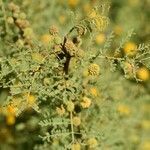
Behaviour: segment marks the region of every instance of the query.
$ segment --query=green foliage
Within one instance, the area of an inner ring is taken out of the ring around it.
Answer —
[[[0,23],[0,43],[1,45],[0,54],[0,113],[1,117],[0,124],[1,129],[0,134],[0,150],[13,149],[21,150],[26,149],[44,150],[55,149],[69,149],[74,150],[87,149],[91,150],[108,149],[116,150],[129,149],[139,149],[148,150],[144,147],[149,146],[146,142],[149,138],[147,133],[150,125],[149,118],[149,99],[150,67],[149,60],[150,56],[149,45],[146,39],[144,43],[139,40],[136,44],[130,40],[136,36],[133,30],[129,30],[120,36],[116,30],[109,31],[114,24],[113,20],[108,18],[109,2],[99,1],[79,1],[73,0],[64,1],[56,0],[48,1],[44,0],[35,2],[27,0],[23,2],[15,0],[16,3],[8,1],[5,2],[1,0],[0,3],[1,10],[0,15],[1,18]],[[80,6],[78,10],[74,7]],[[89,7],[84,7],[85,3]],[[120,5],[119,1],[115,2]],[[56,19],[60,17],[60,21]]]

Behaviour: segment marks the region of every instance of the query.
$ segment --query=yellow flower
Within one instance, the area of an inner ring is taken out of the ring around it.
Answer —
[[[150,141],[144,141],[141,145],[141,149],[139,150],[150,150]]]
[[[7,114],[10,115],[15,115],[15,113],[16,111],[14,106],[10,104],[10,105],[7,106]]]
[[[126,116],[130,115],[131,111],[129,107],[127,105],[121,104],[119,106],[118,104],[117,110],[120,114],[121,115]]]
[[[89,108],[91,104],[91,99],[90,99],[87,97],[83,97],[83,101],[81,102],[81,106],[84,108]]]
[[[72,143],[72,147],[71,150],[81,150],[81,145],[78,143],[74,143],[73,145]]]
[[[99,65],[95,64],[91,64],[88,68],[88,71],[89,75],[95,76],[99,75],[100,69]]]
[[[79,4],[80,0],[68,0],[68,2],[69,6],[73,8],[77,6]]]
[[[99,15],[99,16],[94,19],[95,24],[96,28],[100,31],[104,31],[106,28],[109,22],[107,17]]]
[[[146,67],[142,67],[138,69],[137,72],[137,76],[140,80],[145,81],[149,80],[150,78],[150,72]]]
[[[15,116],[16,115],[9,115],[7,116],[6,117],[6,121],[7,125],[11,125],[15,124],[16,119]]]
[[[7,106],[6,109],[6,113],[5,111],[6,115],[5,113],[6,117],[6,121],[7,125],[11,125],[15,124],[16,116],[15,118],[16,112],[16,108],[11,104]]]
[[[88,138],[87,144],[89,148],[95,148],[98,144],[97,140],[94,138],[90,138],[89,140]]]
[[[73,117],[73,125],[75,126],[79,126],[81,123],[81,118],[79,117]]]
[[[27,93],[26,98],[27,96],[27,102],[29,106],[33,106],[34,105],[36,101],[36,97],[35,96],[30,94],[29,96]]]
[[[97,97],[99,94],[97,88],[93,87],[91,88],[90,89],[90,93],[92,96]]]
[[[127,42],[124,46],[124,54],[128,56],[134,56],[137,52],[137,47],[135,43],[131,42]]]
[[[51,40],[52,42],[52,36],[48,34],[45,34],[41,36],[41,41],[44,45],[48,45],[50,42]]]
[[[98,34],[95,39],[96,44],[100,45],[100,44],[104,43],[104,42],[106,38],[105,34],[101,33],[102,34]]]

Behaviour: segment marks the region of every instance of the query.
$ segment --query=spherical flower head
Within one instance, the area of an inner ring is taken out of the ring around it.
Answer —
[[[72,112],[74,111],[74,107],[75,107],[73,102],[72,101],[68,101],[70,102],[67,102],[67,111]]]
[[[94,20],[96,28],[97,29],[100,31],[104,31],[108,25],[109,21],[107,17],[105,16],[98,15]]]
[[[33,106],[34,105],[36,101],[36,97],[35,96],[31,94],[29,95],[27,94],[26,96],[28,105],[31,106]]]
[[[45,34],[41,36],[41,41],[44,45],[48,45],[52,40],[53,39],[51,35],[47,34]]]
[[[79,143],[76,143],[72,144],[71,150],[81,150],[81,145]]]
[[[140,80],[144,81],[148,81],[150,78],[150,72],[146,67],[142,67],[138,69],[137,70],[137,76]]]
[[[150,148],[150,141],[146,140],[148,141],[144,141],[140,146],[140,150],[149,150]]]
[[[6,121],[7,125],[14,125],[16,120],[16,117],[13,115],[9,115],[6,117]]]
[[[98,143],[96,139],[94,138],[90,138],[89,140],[88,138],[87,144],[89,148],[93,148],[97,147]]]
[[[7,114],[10,115],[15,115],[16,110],[14,106],[10,104],[10,105],[7,106]]]
[[[130,57],[134,56],[137,52],[137,47],[135,43],[131,42],[127,42],[124,47],[124,54]]]
[[[58,34],[58,28],[55,26],[51,26],[49,29],[49,33],[52,35],[54,35]]]
[[[91,104],[91,99],[90,99],[87,97],[83,97],[83,99],[81,103],[81,106],[84,108],[89,108]]]
[[[100,71],[100,69],[99,65],[95,64],[91,64],[88,68],[88,71],[89,75],[95,76],[99,75]]]
[[[77,127],[78,126],[81,124],[81,118],[79,117],[74,117],[73,120],[73,125]]]
[[[5,111],[6,115],[5,113],[6,117],[6,121],[7,125],[11,125],[15,124],[16,119],[15,115],[16,117],[16,107],[13,105],[11,104],[7,106],[6,109],[6,113]]]
[[[80,0],[68,0],[68,2],[69,6],[73,8],[77,6],[79,4]]]
[[[90,94],[95,97],[97,97],[99,93],[98,92],[97,88],[93,87],[91,88],[90,89]]]
[[[106,38],[105,34],[101,33],[102,34],[98,34],[95,39],[96,44],[101,45],[103,42],[104,44],[104,42]]]

